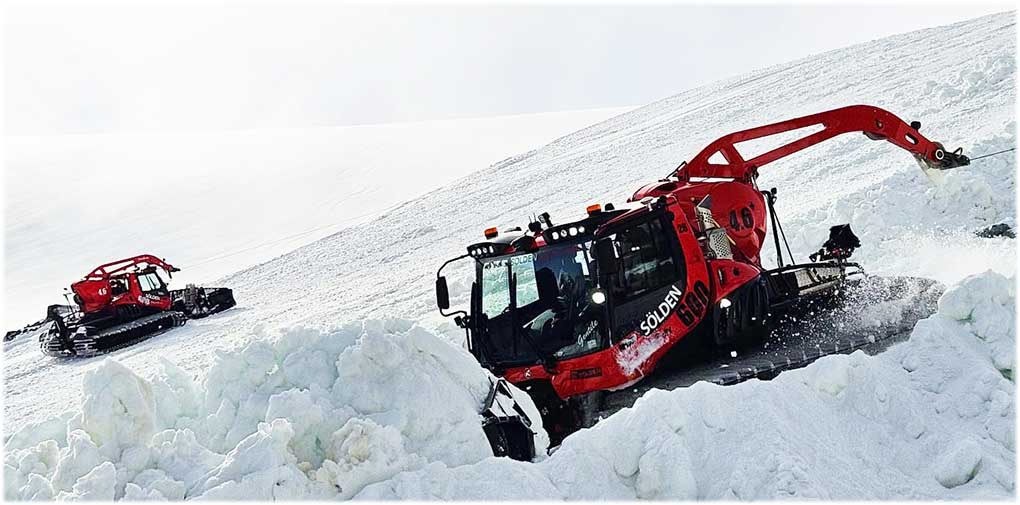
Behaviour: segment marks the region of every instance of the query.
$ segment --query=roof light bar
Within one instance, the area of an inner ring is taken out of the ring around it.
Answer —
[[[483,242],[468,246],[467,249],[469,255],[477,259],[485,258],[502,255],[507,252],[510,247],[510,244],[493,243]]]
[[[594,231],[591,226],[583,224],[576,223],[563,225],[544,231],[543,234],[547,243],[552,243],[568,239],[573,239]]]

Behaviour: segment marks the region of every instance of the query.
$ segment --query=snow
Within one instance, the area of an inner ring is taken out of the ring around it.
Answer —
[[[666,336],[660,332],[656,332],[646,337],[638,339],[636,343],[628,347],[619,353],[617,357],[617,363],[627,375],[640,368],[644,362],[665,344],[666,340]]]
[[[61,290],[99,264],[143,253],[158,254],[183,270],[174,279],[180,283],[209,283],[222,276],[268,260],[340,230],[367,221],[406,200],[442,186],[495,161],[537,147],[591,123],[628,111],[628,107],[348,127],[220,132],[132,133],[36,137],[14,136],[5,138],[5,325],[10,329],[42,318],[48,304],[65,302]]]
[[[861,352],[827,357],[804,369],[787,372],[770,382],[755,380],[732,387],[704,383],[672,391],[652,390],[634,405],[569,438],[546,460],[532,465],[500,460],[505,469],[493,469],[491,460],[461,468],[427,468],[367,487],[359,497],[374,499],[410,498],[473,499],[500,497],[475,488],[472,483],[493,474],[501,475],[501,485],[525,487],[529,479],[553,485],[534,496],[525,491],[519,498],[626,499],[912,499],[960,498],[1001,499],[1013,496],[1015,486],[1014,381],[993,362],[1014,351],[1014,281],[992,271],[970,277],[941,297],[938,313],[918,325],[909,341],[873,358]],[[968,314],[961,318],[957,309],[968,302]]]
[[[779,188],[778,208],[793,252],[802,259],[821,244],[831,225],[850,222],[864,245],[854,255],[871,274],[931,277],[948,285],[935,315],[917,324],[908,340],[875,357],[858,353],[827,357],[775,379],[724,387],[705,383],[673,391],[652,390],[630,407],[568,437],[557,451],[530,464],[491,457],[478,416],[490,378],[461,347],[463,332],[434,313],[434,269],[492,226],[524,224],[529,214],[549,210],[554,222],[580,213],[589,202],[621,201],[643,182],[662,175],[718,135],[741,128],[854,103],[870,103],[924,123],[923,133],[975,157],[1015,145],[1015,21],[1012,13],[891,37],[761,70],[681,93],[568,135],[539,149],[506,160],[271,261],[229,275],[221,281],[234,289],[240,306],[99,359],[68,362],[41,359],[34,345],[5,346],[5,497],[12,498],[113,498],[604,499],[1009,499],[1015,497],[1015,240],[977,238],[973,231],[1002,221],[1015,227],[1015,159],[1001,155],[929,179],[903,151],[856,135],[841,137],[764,168],[759,185]],[[452,305],[464,305],[467,283],[451,274]],[[891,317],[894,308],[876,307],[875,320]]]
[[[473,463],[492,456],[479,415],[489,390],[490,375],[478,366],[471,355],[410,321],[391,319],[348,323],[330,330],[296,327],[255,335],[242,348],[219,352],[203,381],[198,384],[167,359],[152,377],[144,378],[111,358],[85,374],[80,409],[48,427],[31,426],[11,436],[5,444],[6,497],[23,499],[35,494],[70,499],[154,498],[169,499],[192,498],[227,499],[241,495],[249,498],[290,499],[309,496],[351,498],[366,486],[436,462],[453,467]],[[538,421],[540,452],[549,445]],[[27,434],[43,432],[43,442]],[[540,420],[533,404],[525,406]]]
[[[954,443],[950,450],[939,457],[934,470],[934,476],[939,483],[947,488],[957,487],[971,481],[977,475],[982,458],[982,451],[980,445],[972,439],[965,439]]]

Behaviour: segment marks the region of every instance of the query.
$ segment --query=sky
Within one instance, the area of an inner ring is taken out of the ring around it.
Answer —
[[[1011,8],[1009,4],[972,5],[744,6],[656,5],[652,6],[516,5],[389,6],[261,4],[146,6],[119,5],[59,7],[8,4],[4,20],[5,100],[4,123],[7,135],[49,135],[79,133],[230,130],[354,125],[641,105],[720,78],[897,33],[941,25]]]

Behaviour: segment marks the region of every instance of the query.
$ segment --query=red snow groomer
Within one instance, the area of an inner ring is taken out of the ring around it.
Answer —
[[[960,150],[950,152],[919,134],[920,123],[908,124],[878,107],[860,105],[841,108],[721,136],[662,180],[642,186],[623,204],[590,205],[585,218],[555,225],[546,212],[529,224],[528,229],[484,230],[485,240],[468,246],[466,254],[445,262],[436,275],[438,309],[466,330],[469,350],[483,366],[528,392],[537,403],[554,444],[579,426],[587,425],[609,391],[633,390],[636,383],[650,374],[668,353],[709,346],[724,347],[766,339],[795,311],[814,312],[866,277],[858,264],[847,261],[860,243],[847,224],[832,227],[827,241],[808,263],[785,262],[780,245],[782,231],[774,211],[775,189],[763,191],[756,186],[758,171],[762,166],[843,133],[862,132],[871,140],[885,140],[912,153],[924,170],[944,170],[970,164]],[[450,312],[449,292],[442,268],[460,258],[472,258],[476,267],[468,309]],[[818,131],[749,159],[743,158],[737,144],[812,126]],[[760,256],[770,222],[778,262],[775,268],[763,268]],[[824,353],[821,346],[812,341],[811,357]],[[749,377],[758,372],[758,365],[746,369]],[[784,367],[796,362],[788,357]]]
[[[227,288],[203,288],[190,285],[181,290],[170,290],[158,271],[163,271],[169,279],[178,269],[161,259],[151,255],[141,255],[101,265],[71,286],[74,306],[50,305],[46,315],[53,323],[49,331],[40,336],[41,349],[45,354],[53,356],[90,356],[124,346],[163,330],[183,325],[188,318],[200,318],[232,307],[236,304],[231,290]]]

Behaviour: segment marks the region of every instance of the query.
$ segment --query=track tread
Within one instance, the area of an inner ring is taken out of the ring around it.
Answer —
[[[72,349],[66,349],[55,335],[49,334],[42,337],[40,345],[43,353],[50,356],[62,358],[86,358],[108,353],[130,346],[171,329],[182,325],[186,322],[187,318],[183,313],[175,311],[166,311],[137,319],[102,331],[91,335],[84,335],[76,334],[72,335]],[[103,347],[107,343],[111,344]]]
[[[735,358],[728,351],[707,362],[677,370],[659,370],[635,387],[614,393],[606,399],[599,413],[600,417],[606,417],[623,408],[632,406],[638,397],[653,388],[669,390],[691,386],[700,380],[721,385],[732,385],[756,378],[768,380],[786,371],[804,367],[822,357],[837,354],[849,354],[860,350],[873,354],[880,352],[890,345],[907,339],[916,322],[934,312],[937,299],[943,288],[932,280],[911,278],[873,278],[855,293],[851,293],[848,301],[844,307],[814,318],[788,321],[761,344],[740,350]],[[906,299],[901,320],[875,326],[864,315],[863,310],[874,303]]]

